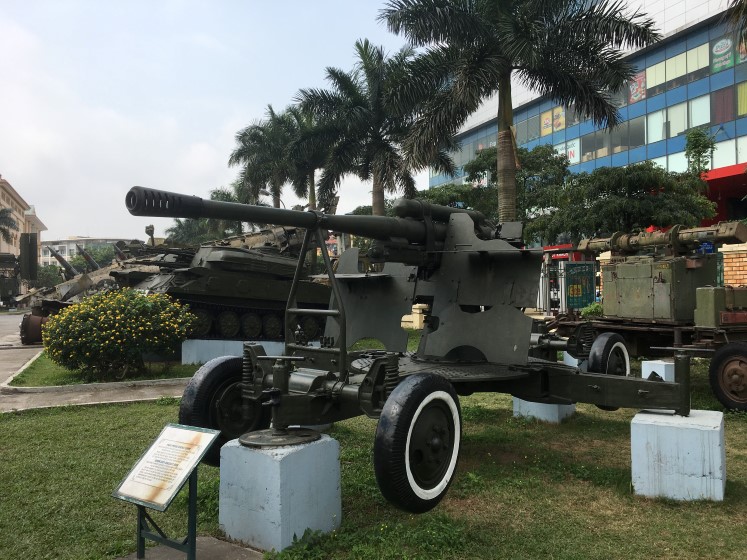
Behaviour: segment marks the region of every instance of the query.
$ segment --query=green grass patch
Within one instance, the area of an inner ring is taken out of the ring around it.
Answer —
[[[558,559],[659,558],[717,558],[742,560],[747,522],[747,414],[726,414],[726,453],[729,476],[724,503],[679,503],[635,497],[630,489],[630,421],[635,411],[604,412],[592,406],[579,405],[577,414],[557,426],[513,417],[509,395],[478,394],[460,399],[464,413],[464,435],[457,475],[444,501],[430,513],[414,515],[394,509],[379,493],[373,472],[372,447],[377,421],[362,417],[335,424],[330,434],[340,442],[343,508],[342,527],[329,535],[309,533],[281,554],[268,554],[269,559],[309,559],[554,558]],[[177,420],[178,400],[164,399],[153,403],[58,408],[0,415],[0,455],[4,462],[0,474],[0,544],[0,558],[69,559],[112,559],[135,552],[135,506],[112,498],[111,493],[166,423]],[[198,534],[221,536],[218,526],[219,470],[201,466],[199,477]],[[154,514],[158,523],[174,538],[186,534],[187,494],[181,494],[165,514]]]
[[[44,351],[31,365],[13,379],[9,385],[20,387],[35,387],[80,384],[87,382],[86,377],[81,371],[70,370],[52,362]],[[125,379],[111,379],[111,381],[129,381],[191,377],[199,366],[193,365],[186,365],[170,362],[153,362],[146,364],[146,371],[141,374],[129,376]]]
[[[368,338],[361,339],[351,346],[351,350],[385,349],[384,344],[377,339]],[[408,336],[407,351],[413,352],[417,350],[422,331],[418,329],[402,329],[408,332]]]

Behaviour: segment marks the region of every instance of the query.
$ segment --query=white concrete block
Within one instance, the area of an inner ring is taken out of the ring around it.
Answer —
[[[228,442],[221,450],[219,505],[219,525],[228,537],[263,550],[281,550],[292,544],[294,536],[300,538],[307,529],[331,532],[341,525],[341,500],[339,443],[324,433],[320,440],[300,445],[265,449],[244,447],[236,440]]]
[[[513,409],[514,417],[525,417],[556,424],[573,415],[576,409],[575,404],[566,405],[537,403],[523,400],[513,396]]]
[[[667,382],[675,382],[674,367],[674,363],[673,359],[661,359],[659,360],[645,360],[641,362],[641,377],[646,380],[653,371],[660,376]]]
[[[723,413],[715,411],[692,410],[689,418],[661,412],[643,411],[637,414],[631,422],[631,453],[632,481],[635,494],[651,497],[664,497],[676,500],[704,500],[723,501],[726,482],[726,474]]]
[[[203,364],[212,359],[224,356],[243,356],[243,341],[237,340],[197,339],[187,339],[182,344],[182,364]],[[267,355],[273,356],[282,355],[284,352],[284,343],[277,341],[256,341],[263,346]]]
[[[572,357],[568,352],[564,351],[563,354],[563,364],[578,367],[582,371],[586,372],[587,370],[588,360],[582,360]]]

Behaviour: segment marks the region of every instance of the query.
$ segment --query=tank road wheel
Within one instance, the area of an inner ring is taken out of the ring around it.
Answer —
[[[220,434],[203,459],[205,463],[214,466],[219,466],[221,448],[225,443],[250,431],[270,427],[270,414],[258,404],[253,405],[247,420],[243,420],[241,387],[242,357],[224,356],[211,360],[199,368],[187,385],[181,400],[179,415],[179,423],[194,426],[220,430]]]
[[[444,496],[453,478],[457,464],[461,435],[461,413],[457,395],[450,382],[443,378],[432,374],[417,374],[408,377],[396,387],[384,405],[377,427],[374,446],[374,467],[378,485],[385,498],[399,508],[415,513],[425,512],[436,506]]]
[[[262,329],[262,319],[258,314],[249,312],[241,316],[241,331],[245,338],[250,339],[255,339],[261,335]]]
[[[726,345],[717,350],[711,360],[709,371],[709,378],[711,389],[718,400],[728,409],[747,411],[747,343],[741,342],[735,342]]]
[[[211,313],[204,309],[197,308],[190,311],[196,316],[196,320],[193,325],[192,336],[194,338],[201,338],[206,336],[211,332],[213,317]]]
[[[611,375],[626,376],[630,376],[630,361],[629,354],[626,347],[624,338],[620,335],[616,333],[606,332],[597,337],[594,341],[589,354],[587,371],[594,373],[601,373]],[[620,407],[614,407],[602,405],[595,405],[600,409],[608,411],[614,411]]]
[[[282,329],[282,322],[278,314],[274,313],[268,313],[263,317],[262,326],[263,333],[266,338],[276,340],[282,338],[283,334]]]
[[[300,319],[301,328],[307,340],[314,340],[318,336],[320,332],[320,328],[319,323],[315,317],[305,316]]]
[[[241,326],[238,315],[234,312],[229,310],[220,313],[217,318],[217,329],[218,333],[221,337],[230,339],[235,338],[238,334]]]

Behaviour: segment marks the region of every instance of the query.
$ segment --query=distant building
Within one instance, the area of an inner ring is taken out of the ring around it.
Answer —
[[[557,104],[547,97],[541,97],[518,84],[513,88],[514,128],[517,145],[530,150],[541,144],[550,144],[558,152],[568,155],[571,172],[589,172],[601,167],[621,167],[648,160],[670,171],[686,171],[685,143],[687,130],[704,126],[715,138],[716,144],[707,178],[709,198],[717,204],[717,217],[711,221],[747,219],[747,45],[739,43],[723,18],[727,0],[691,0],[667,3],[662,0],[630,0],[627,4],[631,11],[639,8],[654,20],[665,38],[653,46],[627,54],[625,59],[637,69],[634,78],[616,97],[622,121],[620,126],[611,131],[599,128],[569,107]],[[456,179],[431,170],[429,188],[453,182],[459,184],[465,181],[464,165],[473,159],[480,150],[497,145],[497,96],[486,100],[464,125],[457,136],[461,146],[453,155],[457,169]]]
[[[37,217],[34,206],[28,204],[11,185],[11,184],[0,175],[0,207],[5,208],[10,208],[12,217],[18,226],[18,230],[11,230],[11,240],[9,244],[0,237],[0,253],[10,253],[17,256],[20,252],[20,235],[23,233],[36,233],[38,241],[37,250],[37,254],[41,255],[40,246],[40,233],[48,229],[38,217]]]
[[[77,244],[87,251],[101,247],[111,246],[119,241],[129,242],[129,239],[125,240],[118,238],[99,238],[73,236],[63,239],[44,241],[39,263],[43,266],[48,265],[58,265],[57,260],[52,255],[48,248],[50,246],[58,252],[67,260],[78,254]]]

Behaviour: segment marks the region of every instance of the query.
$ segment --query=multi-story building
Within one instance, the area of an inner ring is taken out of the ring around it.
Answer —
[[[41,266],[52,265],[58,265],[57,258],[53,257],[48,247],[53,247],[64,259],[69,259],[78,254],[78,245],[87,251],[93,249],[101,247],[110,246],[121,240],[120,238],[97,238],[73,236],[63,239],[44,241],[40,261]]]
[[[9,208],[11,211],[11,216],[16,222],[18,229],[10,231],[11,239],[9,243],[4,240],[0,236],[0,253],[10,253],[17,256],[20,252],[20,235],[23,233],[37,233],[37,255],[40,255],[40,233],[47,229],[43,223],[36,215],[34,206],[29,205],[12,186],[11,184],[0,175],[0,208]]]
[[[685,134],[694,127],[706,127],[715,138],[716,144],[708,177],[709,197],[717,204],[718,220],[747,218],[747,173],[747,46],[738,44],[723,17],[727,2],[723,0],[682,0],[676,1],[640,0],[628,3],[631,10],[638,7],[655,21],[665,39],[650,47],[630,53],[627,57],[637,71],[634,78],[617,98],[622,124],[611,131],[602,129],[575,113],[572,107],[563,106],[520,89],[514,96],[515,137],[518,145],[530,149],[541,144],[552,144],[557,151],[568,155],[572,172],[587,172],[603,166],[619,167],[649,159],[671,171],[686,171]],[[430,187],[464,180],[463,165],[472,159],[479,150],[495,145],[497,133],[497,99],[489,99],[472,115],[459,134],[461,149],[454,155],[459,171],[456,179],[432,173],[429,182]]]

